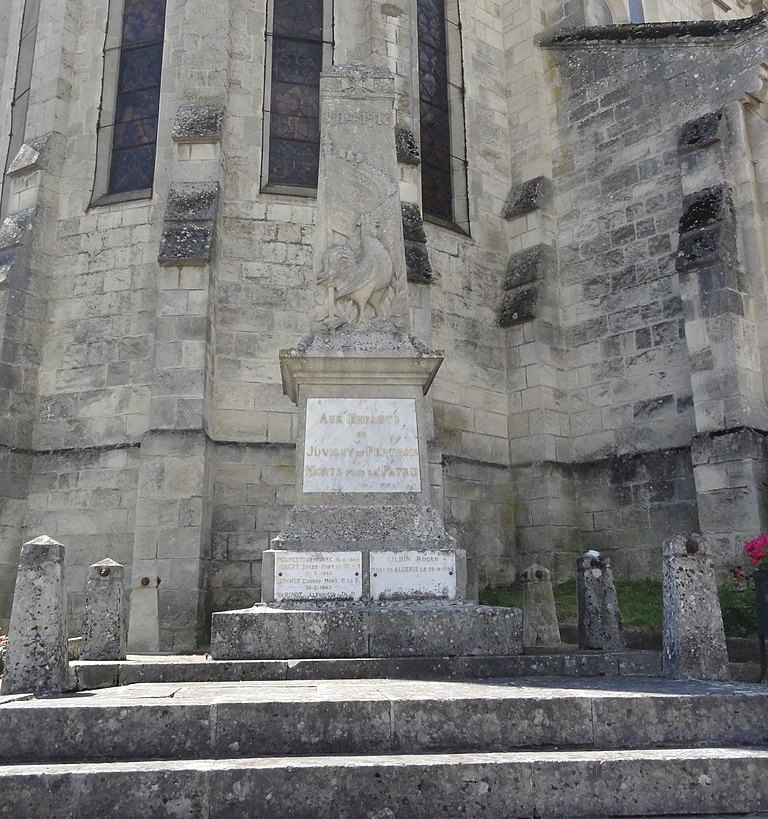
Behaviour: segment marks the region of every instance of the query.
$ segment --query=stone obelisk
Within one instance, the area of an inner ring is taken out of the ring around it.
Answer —
[[[467,653],[520,653],[521,613],[466,604],[466,556],[444,528],[441,514],[431,506],[426,437],[425,397],[444,358],[408,334],[407,286],[394,132],[394,80],[387,70],[356,63],[333,67],[321,77],[321,145],[315,254],[314,328],[295,348],[281,352],[280,361],[284,392],[298,405],[300,434],[297,443],[297,503],[289,513],[284,527],[262,559],[262,602],[251,610],[213,614],[212,655],[217,658],[395,656]]]

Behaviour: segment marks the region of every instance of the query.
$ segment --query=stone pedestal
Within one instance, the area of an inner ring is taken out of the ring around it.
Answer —
[[[523,646],[528,647],[558,646],[561,642],[550,572],[550,571],[539,564],[533,564],[521,574],[524,591],[523,618]]]
[[[84,660],[121,660],[126,658],[126,637],[124,599],[124,566],[107,558],[89,567],[86,589],[86,601],[83,628],[83,646],[80,657]]]
[[[66,591],[64,575],[64,546],[48,537],[43,536],[24,544],[21,550],[8,638],[8,646],[0,694],[33,693],[39,696],[56,695],[64,691],[67,683],[68,663],[66,621]]]
[[[662,663],[665,676],[680,679],[725,680],[730,679],[726,642],[710,546],[705,538],[697,534],[682,533],[664,543],[663,564],[664,620]]]
[[[467,603],[466,555],[445,530],[441,516],[431,505],[427,439],[431,426],[424,400],[444,357],[408,334],[407,287],[394,134],[393,77],[386,70],[358,64],[334,66],[321,79],[321,144],[314,270],[316,278],[314,331],[280,357],[284,393],[299,407],[299,433],[297,444],[297,501],[282,530],[263,555],[262,604],[245,612],[222,612],[213,614],[211,652],[216,659],[234,657],[267,658],[405,656],[517,653],[521,652],[521,612],[489,609]]]
[[[602,557],[598,552],[590,550],[576,560],[579,648],[608,651],[624,649],[625,645],[621,615],[609,557]]]

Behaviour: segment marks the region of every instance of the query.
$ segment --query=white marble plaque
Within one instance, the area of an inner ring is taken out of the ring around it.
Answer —
[[[389,599],[422,599],[427,598],[456,599],[456,558],[454,552],[444,551],[370,551],[370,586],[372,600]]]
[[[303,492],[308,493],[400,493],[421,491],[421,480],[415,399],[381,398],[310,398],[307,402],[303,473]]]
[[[326,600],[347,600],[356,601],[362,599],[362,553],[358,551],[321,552],[275,551],[274,597],[275,601]]]

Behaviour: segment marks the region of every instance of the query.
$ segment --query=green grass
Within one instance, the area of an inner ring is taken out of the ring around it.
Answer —
[[[623,623],[626,628],[661,632],[663,625],[662,583],[655,581],[638,581],[634,582],[617,582],[616,586]],[[755,597],[754,589],[748,588],[740,591],[732,582],[727,582],[719,588],[719,593],[725,631],[728,636],[753,636],[756,632]],[[575,580],[554,586],[553,590],[559,622],[565,624],[577,623],[577,598]],[[487,589],[480,593],[480,602],[487,605],[521,607],[523,600],[522,586],[518,584],[508,589]]]

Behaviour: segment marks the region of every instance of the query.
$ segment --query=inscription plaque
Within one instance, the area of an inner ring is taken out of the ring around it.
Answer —
[[[360,493],[373,492],[400,493],[421,491],[421,481],[415,399],[378,398],[311,398],[307,400],[303,476],[303,492],[308,493]]]
[[[362,553],[358,551],[320,552],[276,551],[275,556],[274,585],[274,597],[276,601],[326,600],[355,601],[362,599]]]
[[[443,599],[456,599],[456,562],[455,553],[446,551],[408,551],[370,551],[370,584],[371,596],[374,601],[382,599],[436,598]]]

